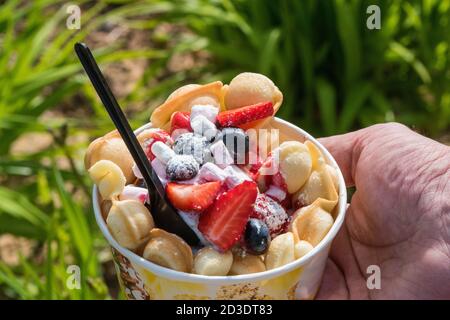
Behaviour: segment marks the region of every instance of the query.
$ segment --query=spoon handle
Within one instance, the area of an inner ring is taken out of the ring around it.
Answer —
[[[75,50],[85,70],[111,118],[123,139],[143,177],[143,178],[149,189],[154,186],[160,197],[164,199],[165,195],[165,191],[159,179],[150,164],[144,152],[119,105],[107,83],[94,58],[89,48],[83,43],[75,43]]]
[[[151,200],[152,213],[157,225],[165,229],[178,235],[192,245],[198,244],[199,239],[194,232],[179,215],[177,211],[168,199],[164,188],[159,178],[153,169],[119,105],[101,72],[89,48],[84,43],[75,43],[75,50],[96,91],[119,132],[141,173],[146,184]]]

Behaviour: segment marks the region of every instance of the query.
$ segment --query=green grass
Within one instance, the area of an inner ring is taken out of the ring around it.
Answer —
[[[0,233],[24,237],[32,241],[34,249],[30,256],[21,256],[19,264],[14,267],[0,260],[0,298],[47,299],[111,299],[103,274],[107,244],[100,234],[93,217],[90,200],[91,183],[84,173],[83,154],[88,142],[69,142],[75,136],[86,133],[90,140],[114,128],[73,53],[73,44],[84,39],[107,22],[117,23],[132,29],[144,31],[151,46],[134,50],[127,49],[127,39],[123,37],[105,47],[96,47],[94,53],[102,67],[123,60],[146,59],[149,63],[132,92],[120,98],[120,104],[129,111],[131,106],[141,105],[130,114],[133,126],[137,127],[147,121],[152,108],[174,89],[186,83],[211,81],[217,79],[227,82],[239,72],[248,71],[261,72],[273,79],[283,92],[285,99],[279,115],[301,126],[315,135],[326,135],[344,132],[379,122],[397,120],[434,137],[449,131],[450,122],[450,32],[450,0],[399,1],[331,0],[278,1],[260,0],[143,0],[75,1],[82,6],[82,29],[78,31],[65,29],[65,1],[27,1],[5,0],[0,12]],[[26,133],[50,133],[54,140],[48,147],[32,153],[18,154],[10,152],[15,141]],[[197,56],[206,51],[208,55],[203,62],[178,72],[169,71],[168,66],[173,57],[185,54]],[[378,4],[381,8],[382,29],[373,31],[366,29],[366,9],[369,4]],[[81,267],[81,290],[69,290],[66,285],[67,267],[73,263]],[[166,22],[182,31],[169,31],[157,28]],[[57,111],[52,118],[46,114]]]
[[[91,138],[111,130],[112,126],[81,69],[73,51],[73,44],[84,39],[91,32],[107,21],[122,21],[125,26],[134,16],[147,12],[132,5],[112,6],[104,2],[79,2],[82,7],[82,29],[78,31],[65,29],[65,2],[44,0],[23,2],[7,0],[0,11],[0,102],[0,234],[11,234],[32,240],[35,249],[31,257],[21,259],[19,266],[10,266],[0,260],[0,297],[31,299],[104,299],[110,297],[102,275],[102,262],[99,256],[107,247],[95,223],[90,201],[90,182],[85,175],[82,161],[86,143],[69,144],[67,139],[79,133],[87,133]],[[127,59],[168,59],[168,52],[160,49],[148,48],[130,51],[124,48],[125,38],[107,47],[97,48],[93,52],[102,66]],[[29,154],[12,154],[11,149],[15,141],[25,133],[51,133],[54,141],[48,148]],[[58,108],[63,116],[66,112],[63,105],[75,103],[81,97],[84,105],[76,106],[84,109],[80,118],[60,116],[41,118],[47,111]],[[81,290],[69,290],[65,284],[68,278],[67,267],[72,264],[78,265],[81,270]],[[136,98],[125,96],[121,102],[125,106],[139,98],[146,86],[142,85],[133,94]],[[163,71],[160,63],[147,69],[156,76]],[[153,12],[164,8],[155,3],[154,7],[146,5],[146,10]],[[61,162],[69,162],[69,167],[61,168]],[[151,94],[147,99],[155,98]]]
[[[240,0],[193,1],[177,0],[169,16],[174,22],[182,24],[193,30],[197,37],[204,40],[202,49],[213,54],[212,62],[202,72],[208,76],[228,81],[236,74],[243,71],[253,71],[267,74],[282,90],[286,98],[279,115],[318,135],[326,135],[343,132],[379,122],[395,120],[413,126],[431,136],[438,135],[450,127],[449,87],[450,83],[449,67],[450,63],[449,35],[450,23],[450,1],[429,0],[425,1],[379,1],[352,0],[321,1],[311,0],[300,1]],[[366,28],[366,7],[375,3],[381,7],[381,30],[370,30]]]

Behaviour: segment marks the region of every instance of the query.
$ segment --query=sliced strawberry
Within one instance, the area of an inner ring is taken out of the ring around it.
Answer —
[[[190,113],[188,112],[183,112],[180,111],[173,113],[171,119],[171,126],[170,133],[172,134],[175,130],[180,129],[185,129],[189,131],[193,131],[192,130],[190,123]]]
[[[284,232],[289,222],[289,217],[284,208],[277,202],[265,194],[262,193],[257,196],[251,217],[254,218],[260,219],[265,222],[269,229],[272,238],[281,233]]]
[[[202,184],[191,185],[187,184],[180,184],[169,182],[166,187],[166,193],[168,198],[176,208],[185,211],[194,211],[198,212],[207,209],[214,201],[221,187],[221,181],[215,181]]]
[[[224,127],[237,127],[244,124],[271,116],[274,114],[274,110],[272,102],[265,102],[230,110],[224,111],[218,114],[217,119],[219,126]]]
[[[149,129],[150,132],[143,143],[143,148],[148,158],[149,158],[151,162],[155,157],[152,152],[151,149],[152,145],[157,141],[160,141],[164,143],[169,145],[173,144],[173,141],[171,137],[167,132],[163,130],[158,128],[153,128],[155,129]]]
[[[212,206],[200,216],[198,228],[208,240],[216,246],[219,251],[226,251],[232,247],[241,237],[243,233],[249,217],[253,209],[253,205],[258,194],[257,185],[251,181],[245,181],[226,192],[219,195]]]

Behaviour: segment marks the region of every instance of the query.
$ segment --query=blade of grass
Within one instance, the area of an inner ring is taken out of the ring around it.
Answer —
[[[357,80],[360,74],[361,62],[361,51],[360,40],[358,31],[359,27],[357,23],[357,16],[355,10],[355,4],[344,0],[336,0],[335,5],[337,27],[341,48],[343,52],[345,69],[345,82],[347,87]]]
[[[343,133],[349,131],[352,127],[352,125],[357,117],[358,114],[361,110],[372,89],[370,83],[363,82],[358,84],[350,90],[349,94],[346,99],[338,122],[339,123],[338,130]]]
[[[322,78],[318,78],[316,85],[316,93],[320,111],[321,119],[324,129],[326,135],[331,135],[335,132],[336,120],[336,93],[334,87],[326,80]]]
[[[6,285],[17,294],[20,299],[31,299],[33,298],[31,294],[24,288],[22,279],[14,274],[14,272],[5,264],[1,261],[0,262],[0,284],[4,284]]]
[[[56,164],[54,164],[53,175],[53,181],[59,196],[61,203],[63,216],[67,219],[72,240],[77,251],[82,261],[86,261],[90,254],[90,248],[92,245],[92,241],[87,223],[82,209],[73,200],[71,196],[67,193],[65,185],[60,172],[57,168]]]

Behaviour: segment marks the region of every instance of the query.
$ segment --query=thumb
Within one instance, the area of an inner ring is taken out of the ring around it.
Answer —
[[[354,174],[359,156],[362,149],[361,140],[364,134],[363,130],[356,131],[341,135],[337,135],[318,139],[332,155],[340,168],[345,180],[347,186],[354,186]]]

